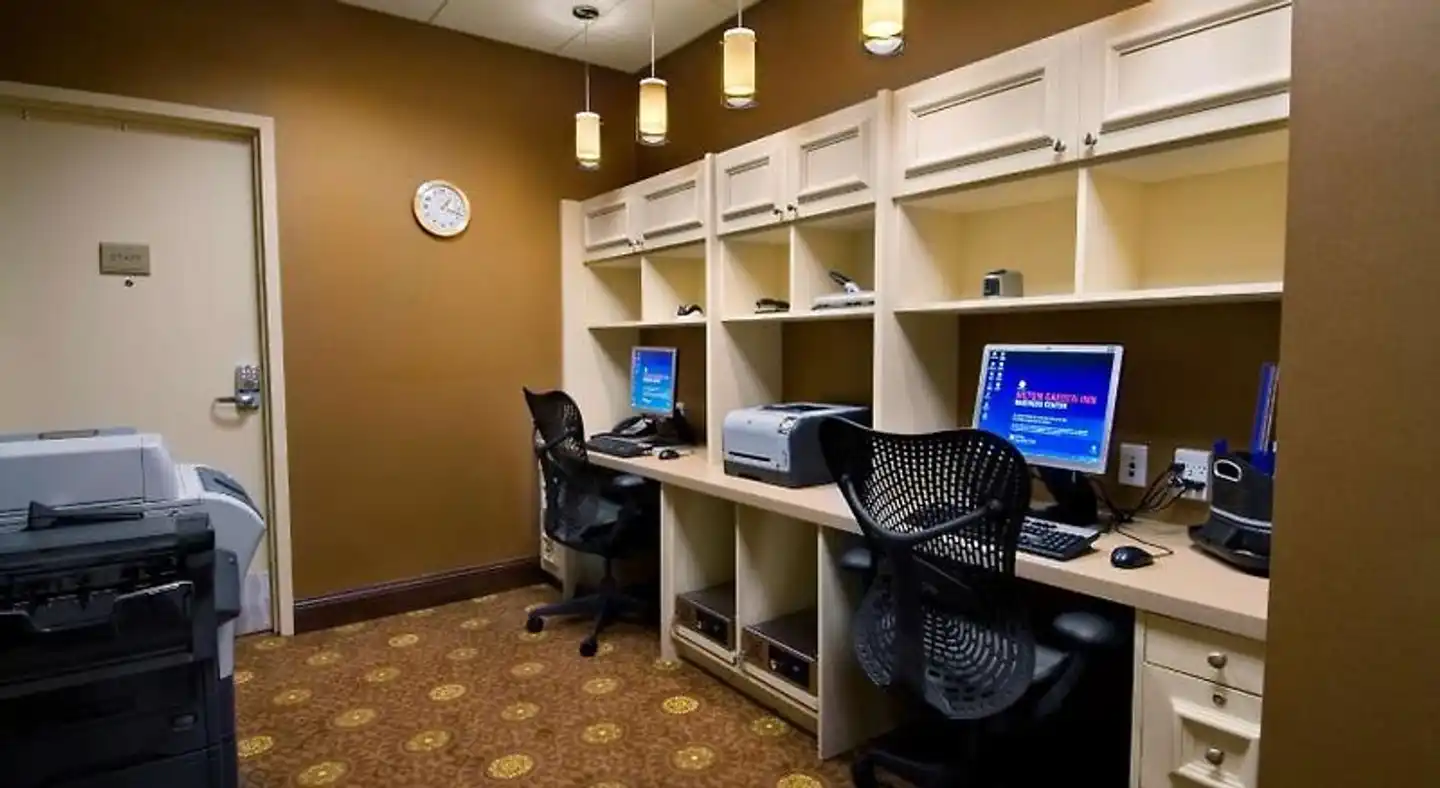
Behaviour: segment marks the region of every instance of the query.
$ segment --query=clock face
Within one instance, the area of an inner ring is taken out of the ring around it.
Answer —
[[[454,185],[444,181],[427,181],[418,188],[414,199],[413,208],[416,219],[427,232],[440,237],[451,237],[459,234],[467,228],[470,220],[470,204],[464,192]]]

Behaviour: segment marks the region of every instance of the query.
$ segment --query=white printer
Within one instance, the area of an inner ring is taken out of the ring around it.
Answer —
[[[224,598],[238,611],[240,587],[266,528],[262,514],[238,481],[220,471],[200,465],[174,463],[160,436],[121,429],[0,436],[0,534],[25,529],[34,503],[63,517],[66,513],[157,512],[177,514],[202,513],[208,516],[217,554],[234,558],[234,567],[217,568],[216,600]],[[218,674],[223,680],[233,673],[235,622],[232,617],[219,628]]]
[[[722,426],[723,468],[727,474],[792,488],[820,485],[832,481],[820,450],[817,430],[824,419],[832,417],[844,418],[868,427],[871,417],[869,408],[849,405],[798,402],[773,404],[735,410],[726,414]]]

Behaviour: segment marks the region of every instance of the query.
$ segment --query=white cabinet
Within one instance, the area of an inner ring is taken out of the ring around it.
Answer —
[[[1086,26],[1080,30],[1083,63],[1080,142],[1087,155],[1101,155],[1282,120],[1289,118],[1292,0],[1155,0]]]
[[[1079,36],[1074,30],[1015,49],[900,90],[895,95],[893,113],[893,173],[896,196],[908,196],[1063,163],[1074,157],[1079,89]]]
[[[1139,788],[1255,788],[1260,746],[1261,697],[1217,685],[1150,664],[1142,666]]]
[[[629,254],[635,252],[635,242],[631,228],[631,200],[628,190],[623,189],[593,198],[582,204],[582,234],[586,260],[592,260]]]
[[[707,159],[653,177],[616,191],[587,200],[582,207],[582,229],[586,260],[595,260],[701,241],[704,237],[709,209],[708,196],[708,179],[709,163]]]
[[[830,213],[873,203],[877,169],[876,128],[878,99],[844,109],[792,129],[786,153],[789,176],[790,200],[786,207],[794,219]]]
[[[718,234],[732,234],[799,219],[819,216],[873,203],[878,159],[876,128],[879,100],[869,100],[788,130],[780,132],[716,155],[716,202]]]

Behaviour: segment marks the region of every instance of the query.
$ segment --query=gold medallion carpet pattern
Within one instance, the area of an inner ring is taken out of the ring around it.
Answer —
[[[292,638],[252,637],[238,642],[235,674],[241,778],[245,788],[336,786],[347,788],[462,788],[466,786],[515,786],[597,788],[841,788],[850,784],[844,762],[819,762],[814,740],[692,666],[660,660],[655,631],[621,624],[606,631],[596,658],[582,659],[576,650],[591,622],[553,620],[537,635],[524,631],[527,609],[559,598],[549,586],[539,586]]]

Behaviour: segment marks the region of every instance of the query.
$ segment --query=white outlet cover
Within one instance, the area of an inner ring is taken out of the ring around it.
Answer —
[[[1182,472],[1182,478],[1202,483],[1206,486],[1200,492],[1186,492],[1182,497],[1189,500],[1209,501],[1210,481],[1210,474],[1212,454],[1209,450],[1185,449],[1175,450],[1174,461],[1184,466]]]
[[[1118,478],[1121,485],[1145,488],[1149,484],[1148,461],[1148,444],[1121,443],[1119,450],[1119,461]]]

